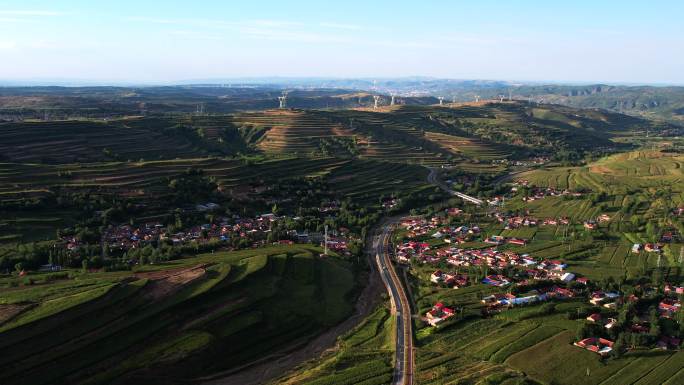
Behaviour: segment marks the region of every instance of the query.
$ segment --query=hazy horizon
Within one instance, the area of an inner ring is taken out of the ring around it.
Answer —
[[[386,81],[405,81],[414,80],[464,82],[481,82],[502,83],[525,86],[535,85],[539,86],[544,85],[577,86],[602,85],[632,87],[646,86],[655,87],[684,87],[684,83],[662,82],[613,82],[597,80],[575,81],[551,80],[490,79],[441,78],[428,76],[414,75],[386,78],[380,76],[372,77],[295,77],[272,75],[263,76],[229,77],[223,78],[219,77],[206,79],[178,79],[166,81],[124,80],[90,79],[64,78],[43,78],[9,79],[0,77],[0,87],[39,87],[44,86],[67,87],[122,87],[191,86],[195,85],[220,86],[256,86],[260,85],[269,86],[309,86],[309,83],[316,81],[324,82],[347,81],[365,81],[370,83],[374,80],[379,82]]]
[[[672,0],[647,4],[634,1],[577,2],[557,4],[534,0],[522,3],[486,1],[476,3],[460,1],[448,4],[432,1],[418,4],[400,1],[368,3],[354,0],[340,4],[321,4],[311,1],[283,2],[267,1],[235,4],[210,1],[200,4],[183,1],[151,1],[141,4],[128,0],[105,4],[82,1],[0,1],[0,77],[4,82],[69,81],[105,84],[174,84],[203,79],[286,78],[400,78],[422,76],[444,79],[486,79],[521,82],[573,84],[684,85],[684,27],[679,19],[684,10],[684,4]]]

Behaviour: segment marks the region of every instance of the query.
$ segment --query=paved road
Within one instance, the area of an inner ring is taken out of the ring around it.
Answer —
[[[437,169],[433,168],[429,168],[430,172],[427,178],[428,182],[439,187],[443,190],[450,194],[458,197],[468,202],[475,204],[479,206],[484,204],[484,201],[479,199],[451,189],[448,186],[437,179]]]
[[[393,383],[397,385],[411,385],[413,381],[413,371],[414,361],[412,321],[410,305],[404,288],[392,263],[390,255],[391,251],[390,240],[393,228],[398,220],[395,219],[384,224],[373,242],[376,253],[376,261],[382,280],[386,287],[390,296],[394,316],[397,317],[395,361],[396,362]]]

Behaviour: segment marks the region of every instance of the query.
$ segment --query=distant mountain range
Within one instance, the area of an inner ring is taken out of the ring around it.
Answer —
[[[24,82],[25,86],[17,86],[22,82],[0,82],[0,115],[7,107],[61,108],[84,104],[95,103],[101,108],[101,99],[107,99],[115,105],[122,103],[129,109],[131,103],[163,101],[158,107],[163,110],[175,110],[169,104],[171,96],[183,94],[183,103],[205,103],[219,108],[212,112],[221,112],[245,109],[260,109],[272,107],[281,91],[289,91],[291,98],[292,106],[304,108],[347,108],[370,104],[373,98],[357,99],[357,103],[351,103],[351,99],[336,97],[342,95],[371,94],[396,95],[407,104],[435,103],[438,97],[455,102],[507,98],[533,103],[556,104],[584,108],[597,108],[684,125],[684,86],[624,85],[591,84],[585,85],[551,84],[489,80],[467,80],[420,77],[374,79],[370,78],[309,78],[262,77],[254,78],[201,79],[182,81],[174,85],[137,85],[97,86],[95,82],[76,80],[61,80]],[[41,107],[34,97],[51,102]],[[32,106],[22,105],[21,97],[32,102]],[[196,97],[191,101],[184,97],[191,93]],[[56,102],[57,94],[62,100]],[[217,98],[221,98],[221,103],[216,103]],[[309,99],[304,103],[301,98]]]

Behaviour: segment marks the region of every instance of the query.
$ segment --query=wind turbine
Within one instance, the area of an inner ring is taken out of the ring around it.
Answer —
[[[442,96],[440,96],[438,97],[439,103],[440,106],[444,104],[443,103],[444,97]]]
[[[391,106],[395,105],[395,94],[393,93],[391,93],[391,99],[390,104]]]
[[[283,91],[282,96],[280,96],[278,97],[279,103],[279,108],[282,109],[286,108],[287,95],[287,91]]]
[[[480,96],[479,95],[475,95],[475,102],[478,103],[479,103]]]
[[[372,108],[377,109],[379,104],[380,98],[380,96],[379,95],[375,95],[373,96],[374,102],[374,107]]]

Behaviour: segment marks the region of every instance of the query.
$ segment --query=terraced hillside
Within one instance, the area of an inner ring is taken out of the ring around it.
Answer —
[[[260,113],[247,113],[238,115],[235,119],[243,125],[251,125],[264,128],[266,132],[256,143],[256,147],[263,151],[273,153],[298,153],[305,154],[313,152],[322,152],[323,139],[336,138],[346,140],[353,145],[354,139],[354,131],[343,126],[330,121],[323,116],[313,111],[309,112],[305,111],[289,110],[284,111],[278,110],[271,110]],[[340,148],[333,148],[331,152],[340,152]]]
[[[645,135],[646,131],[657,134],[660,127],[642,119],[594,110],[584,111],[561,106],[533,105],[516,102],[435,106],[397,106],[376,111],[346,110],[328,111],[291,109],[208,115],[186,115],[171,117],[141,117],[103,122],[94,120],[6,123],[0,123],[0,154],[2,160],[14,162],[58,163],[189,158],[209,155],[228,156],[255,152],[276,155],[356,157],[402,163],[433,165],[445,164],[450,159],[473,160],[488,160],[555,152],[560,149],[588,150],[612,148],[624,146],[612,140],[623,135]]]
[[[653,194],[660,190],[669,192],[668,198],[676,202],[682,201],[678,193],[684,193],[684,155],[648,150],[642,150],[613,155],[593,163],[586,167],[559,168],[548,170],[539,170],[522,174],[520,178],[527,179],[531,183],[541,186],[549,186],[562,189],[578,189],[583,188],[610,193],[629,194],[632,189],[643,189]]]
[[[366,203],[377,204],[380,197],[396,196],[426,191],[430,188],[426,181],[427,169],[418,165],[395,164],[363,159],[342,159],[330,157],[312,158],[284,157],[248,163],[238,160],[211,158],[169,160],[159,161],[94,163],[75,165],[51,165],[8,163],[0,163],[0,243],[7,242],[41,240],[53,237],[57,229],[71,225],[74,220],[73,209],[63,209],[54,198],[61,194],[85,194],[107,198],[126,199],[146,206],[147,211],[163,213],[168,209],[166,199],[169,195],[168,181],[183,174],[190,169],[200,169],[217,183],[226,198],[242,200],[257,200],[262,199],[257,191],[267,191],[284,181],[305,178],[321,178],[331,194],[340,199],[350,198]],[[32,210],[25,208],[30,204]]]
[[[68,121],[46,122],[0,123],[0,158],[17,162],[48,163],[60,163],[87,162],[110,159],[126,159],[182,157],[203,155],[208,152],[197,147],[188,139],[178,136],[164,135],[160,129],[173,124],[167,121],[155,119],[138,120],[134,119],[108,122],[94,121]]]
[[[447,149],[453,153],[462,155],[466,157],[486,160],[503,159],[507,158],[512,155],[510,148],[504,145],[500,145],[482,140],[482,139],[431,132],[428,132],[424,135],[431,141]]]
[[[4,293],[0,305],[0,313],[14,312],[0,321],[0,344],[5,352],[0,359],[3,365],[0,380],[3,384],[91,384],[144,383],[152,378],[165,383],[176,383],[174,379],[200,377],[237,367],[248,361],[303,340],[343,319],[352,309],[346,298],[353,285],[352,276],[344,261],[334,258],[318,259],[319,249],[308,246],[296,246],[213,254],[152,266],[134,273],[93,273],[55,280],[36,287],[25,287]],[[11,310],[17,303],[24,307],[19,311]],[[207,359],[221,355],[221,360]]]

